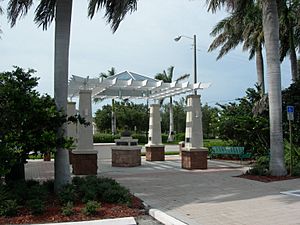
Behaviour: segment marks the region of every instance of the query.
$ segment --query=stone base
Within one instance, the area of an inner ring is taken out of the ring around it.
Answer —
[[[72,156],[72,160],[73,174],[78,175],[96,175],[97,173],[97,153],[93,154],[75,153],[73,151]]]
[[[133,167],[140,166],[141,164],[141,148],[135,149],[126,149],[112,148],[112,166],[115,167]]]
[[[155,146],[147,147],[146,145],[146,161],[164,161],[165,159],[165,150],[164,146],[158,146],[160,147]]]
[[[207,169],[207,159],[208,151],[206,150],[196,150],[190,151],[182,150],[182,156],[181,154],[182,160],[182,168],[185,169],[191,170],[196,169]]]

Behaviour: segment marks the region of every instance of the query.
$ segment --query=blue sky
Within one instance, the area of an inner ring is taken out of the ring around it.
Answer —
[[[174,78],[186,73],[193,74],[193,62],[192,39],[182,39],[178,42],[173,41],[177,35],[185,35],[190,36],[197,35],[197,47],[198,81],[212,83],[211,87],[201,92],[203,102],[212,105],[217,102],[223,103],[244,96],[245,90],[249,87],[253,87],[256,81],[256,75],[255,60],[248,61],[248,54],[239,48],[230,53],[220,60],[216,61],[217,52],[207,53],[208,46],[213,41],[209,34],[215,24],[227,15],[223,12],[215,14],[208,13],[204,0],[139,0],[138,5],[138,10],[124,19],[116,33],[112,34],[110,27],[103,18],[103,13],[98,13],[91,21],[87,17],[87,1],[77,0],[73,2],[73,9],[70,54],[70,75],[86,76],[95,77],[113,67],[119,72],[126,70],[135,72],[152,77],[172,65],[176,68]],[[0,42],[0,71],[12,70],[12,64],[25,68],[32,68],[37,70],[36,76],[40,77],[38,89],[41,93],[47,93],[53,96],[53,69],[54,23],[47,31],[43,31],[34,24],[33,17],[34,6],[29,14],[20,20],[14,28],[10,29],[4,14],[0,18],[0,25],[3,32]],[[282,87],[288,87],[291,79],[289,62],[285,61],[282,65]],[[7,0],[1,3],[4,9]]]

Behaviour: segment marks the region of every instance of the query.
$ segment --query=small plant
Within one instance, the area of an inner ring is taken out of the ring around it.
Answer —
[[[263,176],[269,175],[270,171],[269,173],[269,156],[263,156],[259,157],[253,167],[247,171],[247,174]]]
[[[75,188],[73,184],[68,184],[66,185],[65,185],[59,193],[58,197],[59,197],[60,202],[65,203],[63,204],[67,204],[69,202],[74,202],[77,198],[77,196]]]
[[[8,217],[17,215],[18,209],[19,207],[16,200],[6,200],[0,203],[0,215],[2,216],[6,216]]]
[[[65,206],[62,207],[62,214],[66,216],[69,216],[74,214],[73,204],[72,202],[68,202]]]
[[[28,206],[30,210],[33,215],[39,215],[43,213],[44,211],[44,203],[41,199],[35,198],[36,199],[32,199],[28,201]]]
[[[115,203],[128,204],[128,206],[131,202],[131,197],[129,191],[125,188],[124,187],[115,185],[105,191],[102,196],[102,200],[105,202],[111,203]]]
[[[82,212],[86,215],[92,215],[96,214],[97,210],[97,209],[101,207],[101,204],[96,201],[88,201],[85,206],[82,210]]]

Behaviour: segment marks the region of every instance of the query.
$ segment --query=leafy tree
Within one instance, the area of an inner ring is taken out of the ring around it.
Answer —
[[[279,21],[278,17],[277,4],[276,0],[261,0],[262,6],[262,14],[263,28],[266,52],[269,93],[269,115],[270,127],[270,167],[271,175],[278,176],[286,175],[287,172],[285,167],[284,160],[283,134],[282,127],[282,107],[281,84],[280,58],[279,53]],[[251,0],[240,0],[236,1],[228,0],[207,0],[208,10],[214,12],[221,7],[226,6],[229,11],[238,11],[243,9]]]
[[[202,106],[202,116],[203,134],[204,138],[215,138],[217,135],[218,137],[218,128],[219,112],[220,110],[216,107],[212,107],[205,104],[206,105]]]
[[[123,130],[126,124],[128,126],[129,130],[134,131],[136,126],[137,132],[146,132],[149,126],[148,123],[149,122],[147,105],[141,104],[136,104],[129,102],[115,102],[116,115],[118,119],[118,123],[117,130]],[[97,110],[95,118],[95,122],[97,127],[100,131],[106,131],[110,130],[111,113],[112,107],[109,105],[105,105],[101,109]]]
[[[252,88],[248,88],[246,92],[246,96],[244,98],[238,99],[238,102],[233,103],[229,103],[225,105],[218,104],[221,108],[219,120],[219,129],[220,137],[223,139],[232,141],[234,145],[243,146],[248,150],[254,150],[254,153],[264,154],[268,151],[269,147],[269,139],[268,116],[254,116],[252,111],[255,104],[260,95],[258,91]]]
[[[55,34],[54,67],[54,96],[56,105],[58,109],[67,112],[68,77],[70,36],[72,8],[72,0],[41,0],[36,10],[35,22],[46,30],[47,30],[55,17]],[[111,25],[113,32],[115,32],[126,15],[128,13],[135,11],[137,7],[137,0],[116,1],[114,0],[89,0],[88,15],[92,19],[96,12],[101,9],[105,9],[105,17],[107,18],[107,22]],[[59,148],[55,157],[55,190],[57,191],[71,181],[69,165],[69,156],[67,150]],[[11,23],[11,26],[14,26],[18,18],[26,14],[34,1],[30,0],[25,0],[21,1],[17,0],[9,0],[8,5],[8,17]],[[62,135],[66,133],[66,123],[60,127],[59,133]]]
[[[38,92],[34,90],[38,83],[38,78],[32,77],[35,71],[30,69],[27,71],[15,66],[13,71],[0,73],[0,131],[0,176],[5,175],[12,179],[24,179],[24,165],[30,151],[45,153],[52,151],[55,147],[70,147],[72,140],[65,139],[63,136],[57,136],[57,130],[61,125],[67,121],[66,116],[57,111],[54,99],[47,95],[40,96]]]
[[[165,70],[161,73],[158,73],[155,77],[155,79],[161,80],[166,83],[170,83],[174,80],[173,79],[174,66],[170,66],[167,70],[167,73]],[[169,142],[173,141],[174,137],[174,120],[173,109],[172,96],[170,97],[169,110],[169,120],[170,118],[169,127],[169,133],[168,140]],[[189,77],[190,75],[188,74],[184,74],[175,80],[175,82],[181,81]],[[163,99],[161,100],[161,104],[162,106]]]

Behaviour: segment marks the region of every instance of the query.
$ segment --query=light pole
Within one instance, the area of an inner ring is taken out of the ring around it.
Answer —
[[[182,37],[186,38],[194,40],[193,41],[194,59],[194,82],[196,85],[197,81],[197,62],[196,47],[196,35],[193,35],[193,38],[188,36],[182,35],[179,36],[174,39],[177,43]],[[197,95],[197,90],[194,90],[195,95]]]

